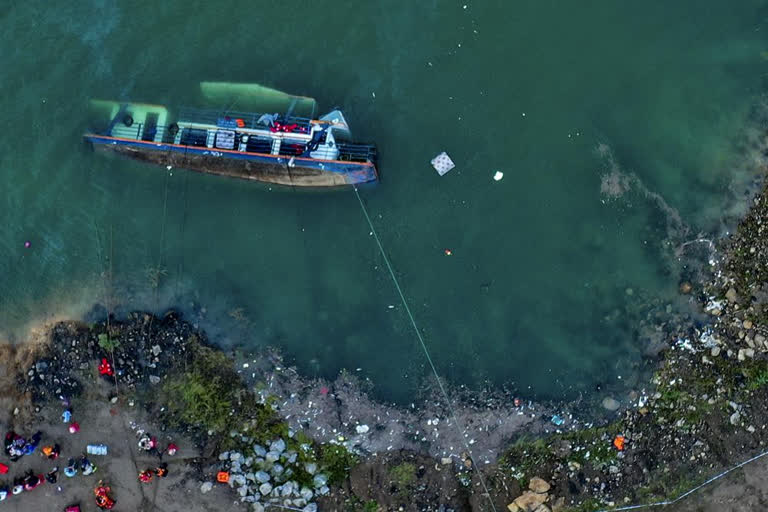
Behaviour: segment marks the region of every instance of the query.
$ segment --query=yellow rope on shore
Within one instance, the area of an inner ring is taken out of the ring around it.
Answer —
[[[461,425],[433,362],[424,340],[417,325],[394,271],[363,202],[361,198],[357,187],[353,186],[355,193],[364,215],[376,242],[405,309],[432,371],[438,384],[440,390],[447,404],[454,422],[458,428],[461,440],[472,462],[473,466],[476,470],[485,493],[494,512],[496,512],[496,508],[486,485],[485,480],[472,452],[469,444],[466,439],[465,430]]]

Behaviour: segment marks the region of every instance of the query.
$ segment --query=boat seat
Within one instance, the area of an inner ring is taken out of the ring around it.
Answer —
[[[230,150],[234,149],[235,141],[235,132],[231,130],[217,130],[214,144],[216,148],[222,149],[226,149]]]

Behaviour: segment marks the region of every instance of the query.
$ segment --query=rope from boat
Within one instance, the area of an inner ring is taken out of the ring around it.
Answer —
[[[183,199],[183,208],[181,225],[180,236],[180,247],[183,247],[184,239],[188,208],[188,186],[189,172],[184,172]],[[176,285],[175,295],[175,299],[179,301],[179,292],[180,280],[183,274],[184,250],[182,250],[178,265]]]
[[[466,439],[466,431],[459,421],[454,408],[449,398],[446,390],[440,378],[421,333],[417,325],[389,259],[360,195],[357,186],[352,186],[366,220],[373,235],[394,284],[398,293],[422,348],[440,390],[448,406],[452,418],[458,429],[463,444],[469,456],[476,471],[485,494],[494,512],[497,512],[481,470],[473,454],[470,446]]]
[[[170,173],[166,172],[164,191],[163,214],[161,225],[161,231],[158,252],[158,266],[154,271],[156,272],[156,276],[154,284],[154,293],[155,311],[156,313],[159,306],[159,289],[163,256],[163,251],[165,232],[165,228],[167,216],[168,186]],[[151,315],[148,331],[151,332],[152,325],[156,314]]]

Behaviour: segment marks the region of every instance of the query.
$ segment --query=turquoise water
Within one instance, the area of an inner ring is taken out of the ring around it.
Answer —
[[[756,175],[759,128],[750,114],[762,96],[767,46],[766,2],[656,2],[631,5],[607,1],[564,5],[560,2],[413,2],[276,4],[253,2],[114,2],[89,0],[73,6],[31,0],[0,11],[0,67],[2,71],[0,169],[4,185],[0,200],[0,331],[17,340],[29,324],[57,315],[81,315],[97,301],[117,311],[179,307],[227,346],[278,345],[308,374],[331,376],[344,367],[372,380],[380,397],[407,402],[426,373],[425,359],[352,191],[299,193],[93,155],[81,144],[88,98],[124,99],[176,105],[200,105],[198,81],[256,82],[316,98],[323,107],[342,106],[357,138],[379,145],[382,183],[360,191],[440,371],[456,384],[512,384],[537,397],[562,397],[620,380],[631,387],[647,342],[637,324],[653,302],[676,305],[680,266],[671,248],[700,233],[716,237],[744,204],[745,187]],[[601,185],[612,164],[630,187],[614,198]],[[458,166],[441,179],[428,164],[431,158],[445,149]]]

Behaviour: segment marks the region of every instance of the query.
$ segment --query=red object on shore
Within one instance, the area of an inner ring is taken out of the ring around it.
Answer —
[[[625,444],[625,437],[622,435],[617,435],[614,440],[613,443],[617,450],[622,451],[624,450]]]
[[[79,424],[75,421],[74,421],[69,425],[68,429],[71,434],[75,434],[75,433],[79,432],[80,428]]]
[[[173,443],[170,443],[167,448],[166,450],[167,454],[171,456],[175,455],[178,449],[178,446]]]
[[[0,474],[7,474],[9,470],[9,468],[7,465],[0,463]]]
[[[98,368],[100,375],[105,376],[114,376],[114,370],[111,365],[106,358],[102,358],[101,363]]]
[[[111,510],[117,502],[109,496],[111,489],[109,486],[106,486],[100,481],[98,486],[94,490],[96,501],[97,506],[101,509]]]

